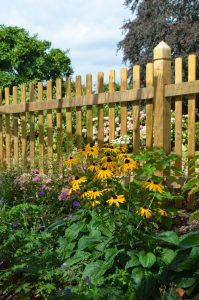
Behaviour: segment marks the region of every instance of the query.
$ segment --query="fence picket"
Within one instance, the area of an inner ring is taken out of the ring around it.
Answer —
[[[86,115],[87,121],[87,143],[90,144],[92,143],[93,137],[93,131],[92,114],[92,105],[88,105],[87,108],[87,117]],[[92,93],[92,76],[91,74],[87,74],[86,77],[86,95],[91,95]]]
[[[6,125],[5,123],[6,129],[6,166],[9,170],[11,166],[11,136],[10,119],[10,114],[7,114],[6,117]],[[5,89],[5,105],[9,105],[9,100],[10,96],[9,89],[7,86]]]
[[[27,142],[26,125],[26,112],[24,112],[21,114],[21,118],[22,134],[22,151],[21,149],[22,155],[22,163],[23,169],[26,169],[27,165]],[[25,84],[22,84],[21,89],[21,101],[22,103],[26,103],[26,88]]]
[[[53,134],[52,117],[52,110],[50,109],[48,110],[47,111],[47,118],[48,138],[47,136],[48,144],[47,154],[48,158],[48,173],[51,174],[53,173]],[[47,101],[50,100],[52,100],[52,81],[50,80],[48,81],[47,82]]]
[[[57,157],[59,172],[61,175],[62,171],[62,110],[63,109],[59,108],[57,110],[57,116],[56,114],[57,120]],[[61,99],[62,97],[62,86],[61,79],[57,79],[56,82],[56,99]]]
[[[140,105],[139,100],[133,102],[133,151],[135,152],[139,150],[140,146]],[[141,88],[140,87],[140,67],[139,65],[135,65],[133,68],[133,89]]]
[[[121,135],[123,136],[127,134],[127,108],[128,102],[121,102],[121,120]],[[127,90],[127,70],[126,68],[122,68],[121,71],[121,78],[120,87],[120,91],[124,91]]]
[[[99,104],[98,107],[98,137],[97,135],[98,145],[101,147],[103,145],[104,141],[104,106],[103,104]],[[99,94],[104,92],[104,74],[103,72],[99,72],[98,75],[98,83],[97,81],[98,88],[98,92]]]
[[[179,157],[179,159],[177,159],[175,164],[177,169],[177,170],[181,170],[182,166],[182,122],[182,96],[178,96],[176,97],[175,98],[175,152]],[[182,58],[180,57],[175,59],[175,83],[179,83],[182,82]]]
[[[34,112],[30,112],[30,168],[33,169],[35,165],[35,131],[34,127],[35,119]],[[34,100],[34,84],[32,83],[30,83],[30,89],[29,87],[30,97],[30,102],[33,102]]]
[[[17,114],[13,114],[13,119],[14,135],[14,166],[17,168],[19,164],[19,147],[18,130],[18,114],[16,113]],[[13,104],[17,104],[18,100],[18,89],[15,85],[13,88]]]
[[[109,142],[115,139],[115,103],[109,103]],[[113,70],[111,70],[109,74],[109,93],[114,92],[115,90],[115,71]]]
[[[76,107],[76,133],[77,145],[77,149],[81,149],[82,147],[82,110],[81,105],[80,107]],[[76,95],[77,97],[81,96],[82,93],[81,88],[82,90],[81,83],[81,76],[76,76]]]
[[[44,126],[43,121],[44,123],[43,111],[39,111],[38,113],[38,117],[39,133],[39,173],[42,174],[44,173]],[[38,85],[38,101],[43,101],[43,87],[42,82],[39,82]]]
[[[192,94],[188,96],[188,159],[189,161],[194,157],[195,153],[195,119],[196,107],[195,109],[196,103],[196,94]],[[193,54],[188,56],[188,81],[192,81],[196,80],[196,56],[197,55]],[[195,208],[195,195],[189,193],[187,205],[188,210],[194,210]],[[193,166],[191,168],[189,165],[188,170],[188,175],[191,176],[195,170]]]
[[[70,151],[70,144],[72,141],[72,108],[66,108],[66,128],[67,144],[67,152]],[[71,80],[68,76],[66,79],[66,96],[69,100],[71,97]]]
[[[151,150],[152,150],[153,146],[153,100],[151,99],[147,99],[146,102],[146,149]],[[153,63],[148,63],[146,66],[146,87],[154,86],[153,85]]]

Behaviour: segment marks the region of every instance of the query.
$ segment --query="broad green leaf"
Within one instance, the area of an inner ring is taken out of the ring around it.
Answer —
[[[177,287],[182,288],[188,288],[192,286],[196,283],[196,278],[181,278],[176,284]]]
[[[61,226],[64,226],[62,225],[66,224],[66,220],[64,219],[60,219],[58,220],[57,220],[49,226],[46,230],[49,232],[51,232],[55,230]]]
[[[105,261],[111,264],[114,262],[114,258],[118,255],[117,254],[121,252],[121,250],[119,250],[116,248],[109,248],[105,250]]]
[[[97,261],[89,263],[85,268],[83,274],[83,276],[89,276],[89,277],[91,281],[95,282],[103,276],[106,271],[110,268],[110,265],[105,262],[102,260],[97,260]]]
[[[174,231],[168,231],[166,232],[160,233],[157,238],[158,239],[168,242],[172,244],[177,245],[179,244],[179,239],[177,235]]]
[[[113,238],[106,238],[104,241],[96,245],[95,249],[102,252],[107,248],[112,239]]]
[[[176,256],[176,252],[174,250],[166,248],[164,248],[163,250],[162,248],[161,259],[165,264],[169,265]]]
[[[78,262],[86,260],[86,259],[90,256],[92,255],[88,252],[82,251],[77,251],[74,256],[70,258],[65,262],[67,266],[67,267],[71,267],[73,265],[78,263]]]
[[[144,268],[150,268],[154,265],[156,261],[156,257],[153,253],[149,252],[146,252],[143,250],[138,253],[139,260],[141,264]]]
[[[131,259],[128,261],[127,262],[125,266],[125,270],[126,269],[134,267],[141,265],[140,261],[139,260],[137,255],[133,254],[132,256],[131,254]]]
[[[198,255],[193,255],[191,256],[190,256],[185,260],[178,265],[178,269],[183,271],[185,270],[190,271],[191,269],[194,273],[194,270],[197,266],[198,265],[199,257]]]
[[[65,235],[68,239],[73,240],[74,240],[78,237],[79,233],[85,229],[86,225],[86,223],[84,219],[82,222],[80,222],[74,223],[65,230]]]
[[[89,236],[83,236],[79,239],[78,244],[78,249],[80,250],[89,249],[93,249],[97,243],[99,243],[103,241],[103,240],[102,236],[101,238],[96,238]]]
[[[140,267],[133,269],[131,275],[132,282],[135,287],[137,294],[140,300],[141,299],[148,300],[153,292],[154,289],[156,284],[156,280],[153,274],[149,271]]]
[[[193,247],[198,246],[199,246],[199,232],[193,232],[186,234],[181,237],[180,240],[179,246],[184,249]]]

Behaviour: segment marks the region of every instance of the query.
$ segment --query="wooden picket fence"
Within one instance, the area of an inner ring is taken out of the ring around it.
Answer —
[[[54,159],[53,140],[53,131],[57,132],[56,138],[57,142],[56,158],[60,170],[62,169],[63,153],[62,143],[64,127],[67,143],[73,139],[72,124],[72,118],[76,118],[76,142],[77,148],[82,148],[82,107],[86,107],[87,142],[91,143],[93,139],[93,106],[97,106],[98,112],[98,128],[97,139],[99,146],[103,145],[104,139],[104,105],[109,104],[109,140],[115,139],[115,104],[120,103],[121,135],[127,134],[127,121],[128,103],[132,102],[133,128],[132,132],[133,140],[133,151],[140,150],[140,102],[145,100],[146,106],[146,148],[160,147],[164,149],[167,154],[171,152],[171,106],[170,101],[171,97],[175,97],[175,151],[179,158],[177,162],[177,168],[182,169],[182,96],[188,95],[188,159],[194,158],[195,152],[195,133],[196,95],[199,91],[199,80],[196,80],[196,58],[194,54],[188,56],[188,82],[182,82],[182,58],[175,59],[175,83],[171,83],[171,48],[162,41],[154,50],[154,62],[146,64],[146,87],[141,89],[140,72],[140,66],[136,65],[133,68],[133,84],[132,89],[127,89],[127,68],[121,68],[121,74],[120,91],[115,91],[115,71],[110,71],[109,78],[108,92],[104,92],[104,73],[98,73],[97,86],[97,94],[92,92],[92,77],[89,73],[86,77],[86,94],[82,96],[81,76],[76,77],[75,97],[71,92],[71,81],[68,77],[65,84],[65,91],[62,90],[63,84],[60,79],[56,79],[56,95],[54,100],[52,81],[47,81],[45,88],[40,81],[37,86],[37,97],[34,85],[30,84],[27,98],[26,86],[22,85],[20,91],[21,96],[18,100],[19,89],[14,86],[11,93],[9,87],[0,93],[0,166],[9,168],[20,165],[26,170],[28,163],[30,168],[35,168],[35,145],[36,123],[38,127],[38,162],[40,173],[44,172],[46,162],[49,174],[53,172],[52,163]],[[44,122],[47,122],[47,135],[44,134]],[[195,171],[189,167],[188,177]],[[53,110],[56,110],[56,120],[53,119]],[[27,137],[27,126],[29,126],[29,137]],[[34,117],[38,114],[37,123]],[[44,87],[46,91],[46,97],[44,97]]]

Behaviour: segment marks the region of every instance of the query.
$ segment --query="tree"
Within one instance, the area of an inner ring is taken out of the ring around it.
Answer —
[[[17,85],[24,83],[40,81],[51,79],[55,80],[58,77],[68,76],[72,74],[71,61],[68,55],[68,51],[63,51],[59,49],[51,48],[51,42],[45,40],[43,41],[38,39],[37,35],[30,36],[28,32],[23,28],[0,25],[0,85],[1,87]]]
[[[144,71],[146,63],[152,61],[153,57],[153,49],[162,39],[172,48],[172,57],[182,56],[184,58],[184,65],[187,66],[187,54],[194,53],[199,54],[199,1],[197,0],[190,1],[184,0],[126,0],[125,5],[130,7],[131,11],[135,15],[135,19],[125,22],[122,28],[125,34],[124,39],[118,43],[118,50],[123,50],[123,59],[125,63],[129,63],[131,68],[133,64],[139,64]],[[186,70],[184,76],[188,76]]]

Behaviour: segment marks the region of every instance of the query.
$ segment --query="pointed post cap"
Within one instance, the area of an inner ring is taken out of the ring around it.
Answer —
[[[169,60],[171,59],[171,48],[163,41],[162,41],[154,48],[153,52],[154,56],[154,60],[158,60],[162,59]]]

